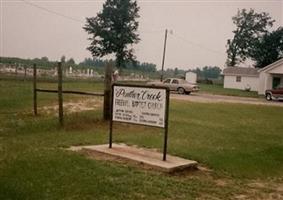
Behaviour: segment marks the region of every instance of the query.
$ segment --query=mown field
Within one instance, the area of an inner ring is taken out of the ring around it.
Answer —
[[[42,107],[50,105],[56,105],[57,99],[55,94],[39,94],[39,117],[32,116],[32,84],[28,81],[0,80],[0,199],[154,199],[283,199],[283,129],[282,116],[283,108],[279,107],[236,104],[218,104],[196,103],[181,101],[171,101],[170,106],[169,141],[168,152],[173,155],[196,160],[200,163],[201,169],[196,171],[183,172],[170,175],[142,169],[136,166],[121,163],[90,159],[85,156],[64,149],[72,145],[105,144],[108,140],[108,123],[101,120],[102,114],[102,108],[96,107],[90,111],[67,113],[65,127],[60,129],[57,122],[56,111],[48,113]],[[121,124],[114,124],[114,141],[151,148],[162,148],[162,136],[163,132],[159,129]],[[98,82],[84,81],[80,82],[68,82],[64,84],[64,88],[88,91],[102,91],[102,84]],[[88,97],[67,95],[63,97],[66,102],[92,101],[92,97]],[[41,82],[38,86],[52,88],[57,86],[53,83]],[[101,98],[95,98],[95,102],[102,102]]]

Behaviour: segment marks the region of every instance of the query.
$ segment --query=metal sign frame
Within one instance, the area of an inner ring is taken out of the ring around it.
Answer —
[[[168,129],[169,109],[170,91],[168,87],[156,86],[139,85],[133,84],[122,84],[114,83],[113,85],[112,83],[111,93],[112,91],[111,98],[111,106],[110,119],[109,138],[109,148],[112,148],[113,134],[113,108],[114,92],[114,88],[115,86],[126,87],[140,88],[151,89],[158,89],[165,90],[166,97],[165,102],[165,114],[164,119],[165,124],[164,127],[160,127],[152,125],[147,125],[130,122],[118,122],[121,123],[127,123],[144,126],[155,127],[159,128],[164,129],[164,136],[163,155],[163,161],[166,161],[167,148],[168,134]]]

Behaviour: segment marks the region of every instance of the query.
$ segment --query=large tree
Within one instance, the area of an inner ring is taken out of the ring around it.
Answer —
[[[274,20],[272,20],[268,13],[263,12],[261,13],[256,13],[252,8],[248,11],[245,9],[243,9],[238,11],[237,15],[232,18],[233,22],[236,26],[236,30],[233,31],[234,35],[233,39],[229,39],[227,42],[227,66],[234,66],[239,63],[244,61],[251,56],[251,52],[254,48],[255,45],[262,36],[267,33],[269,28],[272,27]]]
[[[102,57],[111,54],[115,54],[116,58],[116,64],[118,68],[123,67],[127,61],[135,59],[133,52],[132,45],[139,41],[139,36],[137,32],[138,27],[138,23],[137,19],[139,16],[138,12],[139,10],[136,0],[107,0],[103,5],[102,11],[98,13],[96,17],[86,18],[86,23],[84,27],[87,33],[91,35],[89,39],[91,42],[90,46],[87,49],[92,53],[93,57]]]
[[[283,57],[283,27],[281,27],[276,30],[270,33],[266,34],[255,43],[254,48],[251,52],[251,59],[255,61],[255,67],[260,68],[262,68],[278,60]]]

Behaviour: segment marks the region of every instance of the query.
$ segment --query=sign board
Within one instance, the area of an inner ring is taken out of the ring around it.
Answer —
[[[113,88],[112,120],[122,122],[131,123],[144,125],[165,128],[166,112],[166,99],[167,101],[166,94],[167,96],[166,89],[168,88],[162,88],[142,87],[114,85]]]
[[[170,90],[166,87],[147,86],[141,85],[117,84],[113,84],[112,87],[111,117],[110,123],[109,142],[109,148],[112,148],[112,139],[113,123],[114,121],[119,122],[136,124],[150,126],[158,127],[164,129],[164,139],[163,156],[163,160],[166,161],[167,143],[168,133],[169,95]]]

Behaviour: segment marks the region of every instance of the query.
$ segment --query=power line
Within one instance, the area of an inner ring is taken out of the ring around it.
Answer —
[[[158,34],[156,33],[160,34],[163,33],[164,29],[158,29],[160,30],[155,29],[157,30],[140,30],[139,32],[143,34]]]
[[[49,13],[51,13],[64,18],[77,22],[82,23],[83,23],[85,22],[78,19],[68,16],[52,10],[46,8],[30,2],[25,0],[21,0],[25,3],[32,6],[45,11]]]
[[[190,44],[190,45],[197,46],[199,48],[206,50],[215,54],[222,55],[223,55],[223,53],[219,51],[212,49],[209,48],[201,44],[200,44],[193,42],[178,34],[176,34],[176,32],[171,30],[171,35],[175,36],[176,38],[186,42]],[[155,30],[151,30],[141,31],[142,34],[148,34],[163,33],[164,29],[157,29]]]
[[[29,5],[34,7],[45,11],[52,14],[68,19],[76,22],[83,23],[84,23],[84,21],[68,16],[52,10],[46,8],[30,2],[25,0],[20,0],[23,2]],[[223,55],[223,53],[219,51],[214,50],[206,47],[200,44],[195,43],[179,35],[174,32],[173,36],[186,42],[194,46],[196,46],[202,49],[204,49],[211,52],[216,54]],[[161,29],[157,29],[155,30],[149,30],[151,31],[146,30],[144,33],[142,30],[142,33],[149,34],[160,33],[161,31]]]
[[[219,51],[212,49],[206,47],[206,46],[196,43],[193,42],[175,33],[172,35],[175,36],[175,37],[184,41],[194,46],[197,46],[199,48],[204,49],[211,52],[215,54],[222,55],[223,55],[223,53]]]

